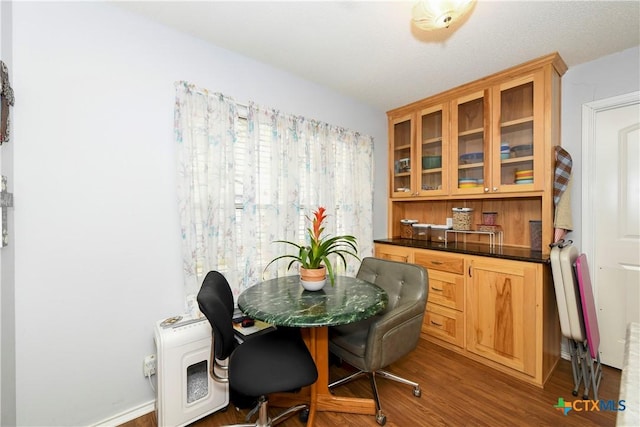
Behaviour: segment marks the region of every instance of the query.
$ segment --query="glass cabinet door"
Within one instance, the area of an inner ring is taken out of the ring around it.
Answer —
[[[419,174],[418,179],[420,187],[418,191],[423,196],[446,194],[448,190],[448,186],[446,168],[448,165],[448,110],[443,108],[443,104],[429,108],[421,111],[417,129],[418,157],[415,162],[419,162]]]
[[[452,161],[456,162],[457,166],[452,165],[452,170],[458,171],[452,174],[452,192],[457,193],[472,194],[485,192],[485,175],[486,167],[489,163],[489,158],[485,159],[487,151],[488,141],[485,134],[485,99],[484,92],[480,92],[455,101],[453,112],[455,116],[452,121],[454,134],[452,147],[453,151]]]
[[[499,190],[495,187],[493,191],[522,191],[536,189],[542,186],[543,170],[538,170],[541,166],[543,161],[535,161],[543,153],[537,153],[536,145],[535,141],[540,138],[542,120],[536,118],[536,105],[542,98],[536,94],[536,81],[534,76],[498,87],[495,97],[500,103],[494,106],[494,110],[499,116],[494,132],[495,136],[492,151],[494,163],[500,167],[493,167],[493,186],[499,186]],[[543,85],[537,84],[538,89]]]
[[[390,158],[392,162],[393,178],[391,193],[392,191],[392,197],[410,197],[415,191],[413,188],[411,176],[412,162],[413,123],[412,116],[407,116],[392,121],[390,124],[392,141]]]

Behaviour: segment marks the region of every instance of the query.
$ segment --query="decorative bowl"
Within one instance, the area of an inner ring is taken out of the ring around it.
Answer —
[[[474,185],[478,183],[479,182],[475,179],[470,179],[467,178],[463,179],[459,179],[458,183],[460,184],[458,185],[468,185],[472,184]]]
[[[474,152],[472,153],[468,153],[460,155],[459,160],[460,160],[460,164],[468,164],[482,162],[483,160],[483,153],[481,152]]]
[[[522,170],[520,171],[516,171],[515,174],[515,179],[516,181],[523,180],[532,180],[534,175],[533,170]]]
[[[326,283],[326,279],[318,281],[306,281],[301,279],[300,282],[303,288],[308,291],[316,291],[320,290],[324,287]]]
[[[464,179],[459,179],[458,183],[458,188],[469,188],[478,187],[479,185],[479,180],[475,179],[463,178]]]
[[[533,169],[528,169],[526,170],[517,170],[515,173],[516,176],[531,175],[533,175]]]
[[[520,157],[529,156],[533,155],[533,145],[531,144],[527,144],[525,145],[521,145],[515,146],[511,148],[511,152],[514,153],[515,157]]]

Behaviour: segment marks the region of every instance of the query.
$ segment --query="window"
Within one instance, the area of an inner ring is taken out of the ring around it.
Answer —
[[[255,207],[258,213],[258,224],[266,223],[266,216],[270,214],[272,206],[280,204],[282,200],[274,200],[272,184],[272,162],[270,161],[273,157],[270,146],[271,136],[271,127],[260,123],[259,130],[259,137],[257,150],[257,168],[253,171],[259,184]],[[248,123],[246,114],[241,113],[235,127],[237,139],[235,149],[235,166],[234,170],[236,222],[236,229],[237,235],[242,235],[242,227],[252,227],[255,225],[243,219],[243,212],[245,208],[243,201],[244,195],[243,177],[247,171],[246,155],[248,140]],[[308,222],[305,216],[315,208],[302,204],[297,226],[297,231],[292,241],[302,242],[306,241]],[[261,249],[263,245],[256,245],[257,257],[256,264],[266,266],[272,259],[271,255],[265,255]],[[263,227],[255,227],[255,239],[259,242],[269,242],[266,231]],[[308,185],[303,178],[301,186],[300,200],[308,200],[304,190]],[[307,174],[302,176],[307,179]],[[239,255],[237,259],[243,259]]]
[[[246,109],[239,107],[232,99],[180,82],[177,86],[175,125],[178,159],[178,203],[180,214],[186,295],[195,294],[208,270],[218,270],[225,274],[235,293],[264,279],[263,270],[269,261],[282,253],[283,246],[271,243],[276,240],[306,241],[307,217],[319,206],[324,206],[329,214],[327,234],[351,234],[357,237],[360,256],[367,256],[373,253],[372,220],[372,165],[373,143],[371,138],[342,128],[250,104]],[[267,272],[268,276],[294,273],[283,265]],[[344,274],[355,274],[356,265],[350,265]]]

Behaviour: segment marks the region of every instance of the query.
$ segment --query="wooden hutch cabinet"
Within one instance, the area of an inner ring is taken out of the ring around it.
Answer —
[[[561,336],[548,258],[549,246],[553,239],[553,197],[554,147],[560,143],[560,81],[567,68],[558,54],[551,54],[388,112],[389,130],[389,173],[390,181],[388,238],[375,240],[375,256],[423,265],[429,271],[430,287],[427,308],[422,330],[424,338],[538,386],[543,386],[553,370],[559,358]],[[415,240],[402,233],[401,219],[409,219],[428,224],[444,224],[456,207],[472,208],[472,225],[482,224],[482,212],[496,212],[501,233],[501,245],[490,244],[485,235],[445,233],[445,240]],[[542,230],[541,250],[531,250],[530,221],[540,221]]]
[[[567,68],[558,54],[552,54],[434,96],[388,112],[389,132],[389,168],[390,184],[388,237],[400,236],[400,219],[409,218],[432,224],[444,224],[446,218],[451,216],[451,208],[458,206],[474,208],[474,223],[479,225],[482,211],[499,211],[506,246],[530,247],[529,220],[542,221],[542,251],[548,254],[553,237],[553,189],[554,147],[560,143],[560,80]]]

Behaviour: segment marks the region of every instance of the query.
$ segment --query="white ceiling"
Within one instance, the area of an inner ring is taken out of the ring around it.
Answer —
[[[384,2],[378,1],[257,1],[164,1],[116,2],[117,5],[225,48],[274,66],[386,111],[552,52],[558,51],[569,67],[635,46],[640,45],[640,1],[500,1],[480,0],[461,22],[436,32],[424,32],[413,28],[410,23],[413,2],[401,1]]]

